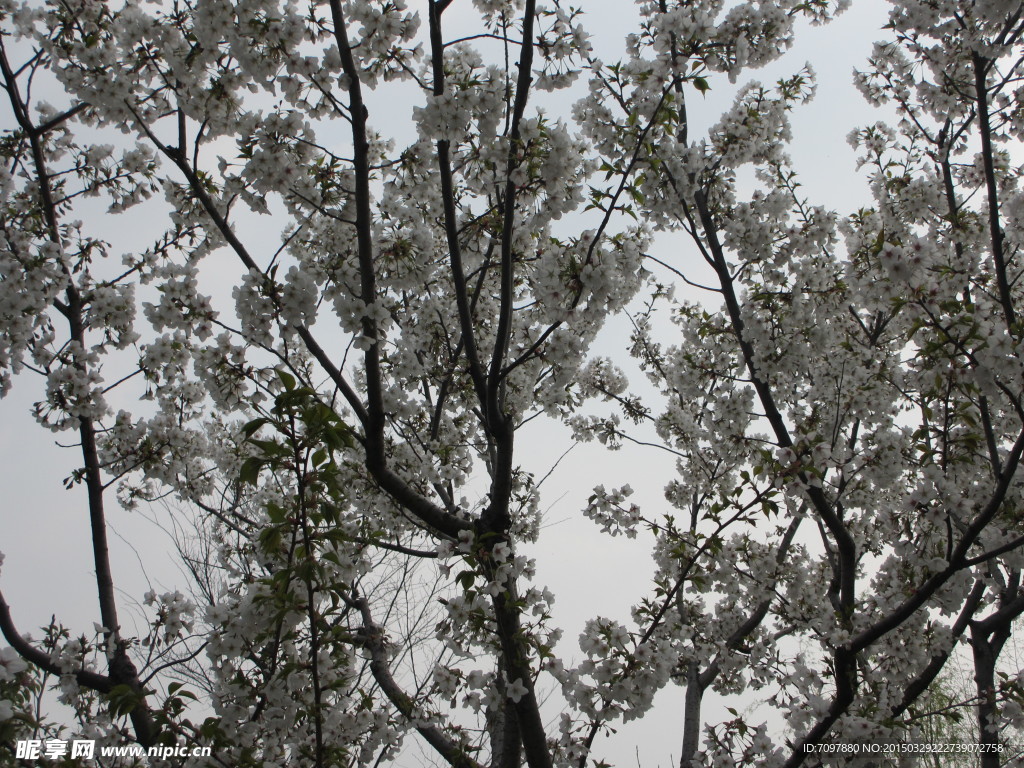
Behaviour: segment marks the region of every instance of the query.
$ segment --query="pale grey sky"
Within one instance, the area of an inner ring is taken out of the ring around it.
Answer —
[[[55,447],[55,436],[39,427],[30,416],[32,402],[42,398],[42,381],[27,372],[17,379],[12,393],[0,403],[0,474],[3,489],[1,550],[6,556],[0,581],[22,632],[33,632],[53,614],[76,631],[91,632],[92,622],[98,620],[84,491],[79,487],[66,492],[60,483],[80,462],[75,450]],[[563,651],[571,659],[583,621],[599,614],[627,621],[630,607],[649,589],[651,571],[647,542],[608,538],[580,514],[592,487],[600,482],[609,487],[630,483],[636,491],[634,500],[652,513],[663,509],[662,488],[671,475],[673,461],[662,454],[635,449],[609,455],[599,446],[583,445],[571,451],[545,485],[546,530],[536,550],[539,583],[548,585],[556,595],[556,620],[565,628]],[[770,82],[810,61],[819,76],[816,100],[793,112],[794,138],[791,153],[808,198],[844,213],[867,200],[866,185],[858,178],[846,136],[852,128],[883,118],[863,102],[851,83],[851,68],[862,65],[874,40],[882,38],[887,5],[879,0],[858,0],[846,14],[827,27],[802,28],[793,50],[758,76]],[[150,588],[167,589],[185,585],[170,556],[169,538],[140,514],[118,509],[111,494],[109,515],[116,584],[122,589],[123,621],[131,626],[130,604]],[[611,742],[597,741],[595,753],[618,765],[668,766],[680,748],[675,734],[681,734],[682,692],[677,688],[661,693],[651,716],[624,726]],[[588,0],[585,21],[604,60],[612,60],[628,23],[633,6],[614,0]],[[555,425],[536,423],[522,433],[521,462],[540,477],[568,446],[568,432]],[[690,101],[691,137],[717,120],[733,91],[722,77],[712,81],[712,90],[704,100],[697,96]],[[601,334],[600,353],[624,359],[629,325],[620,319]],[[689,245],[680,238],[661,237],[656,243],[657,255],[675,262],[694,258]],[[371,113],[372,124],[384,130],[399,126],[408,110],[400,107],[392,114]],[[116,226],[145,228],[145,218],[133,215]],[[141,555],[152,584],[146,582],[137,554]],[[56,435],[56,439],[72,441],[72,434]]]

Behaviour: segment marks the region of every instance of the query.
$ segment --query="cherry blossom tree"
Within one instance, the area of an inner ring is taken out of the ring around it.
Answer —
[[[658,537],[659,589],[636,610],[646,637],[676,644],[688,687],[682,765],[697,764],[702,694],[710,687],[727,694],[762,689],[786,716],[794,738],[785,765],[799,765],[822,739],[876,743],[914,737],[913,702],[936,678],[956,642],[967,641],[974,656],[982,766],[997,765],[1001,714],[1019,713],[1020,680],[995,677],[996,659],[1024,605],[1020,588],[1020,459],[1024,444],[1018,308],[1021,300],[1014,213],[1019,171],[1012,163],[1020,94],[1020,4],[895,3],[889,18],[894,39],[879,44],[857,83],[870,102],[895,104],[899,122],[856,128],[850,135],[868,177],[875,203],[844,219],[803,199],[784,149],[795,104],[810,96],[813,81],[808,70],[770,87],[744,86],[730,112],[699,141],[688,136],[684,80],[713,63],[730,70],[772,54],[779,40],[741,37],[732,47],[717,42],[708,16],[678,21],[678,11],[660,5],[635,43],[631,68],[613,71],[593,90],[588,109],[605,117],[591,136],[619,169],[641,126],[650,123],[642,157],[631,157],[645,221],[685,237],[707,265],[709,302],[673,304],[676,336],[667,343],[650,310],[637,319],[634,354],[668,399],[660,412],[641,410],[608,380],[595,385],[633,417],[652,420],[666,445],[679,453],[679,476],[666,493],[682,517],[642,518],[600,493],[591,507],[615,531],[647,526]],[[709,744],[726,761],[745,743],[745,756],[765,752],[761,734],[739,718],[711,730]],[[622,437],[617,419],[580,420],[583,436]],[[760,184],[752,194],[738,187],[736,173],[753,166]]]
[[[869,101],[895,104],[897,119],[851,132],[874,203],[845,217],[804,200],[787,151],[790,118],[814,92],[809,66],[772,85],[738,84],[734,104],[704,136],[690,127],[695,95],[740,82],[788,48],[799,20],[827,23],[843,3],[640,1],[623,61],[608,65],[590,46],[580,11],[556,0],[370,1],[2,2],[0,65],[10,123],[0,154],[0,388],[45,383],[35,414],[41,426],[75,436],[82,466],[66,482],[85,491],[100,612],[93,635],[76,636],[55,622],[34,642],[1,596],[0,721],[42,728],[27,705],[53,679],[80,732],[108,743],[211,745],[192,765],[376,766],[415,748],[455,768],[601,765],[598,738],[651,711],[660,689],[683,686],[679,765],[877,765],[896,758],[865,746],[920,740],[922,699],[960,642],[972,651],[982,766],[999,765],[1003,731],[1021,720],[1022,680],[997,674],[999,656],[1023,610],[1020,454],[1024,453],[1017,144],[1021,139],[1022,4],[902,0],[892,5],[889,35],[856,79]],[[650,540],[656,583],[633,607],[631,624],[595,616],[570,661],[549,590],[534,580],[533,548],[541,535],[540,480],[522,467],[524,425],[538,418],[565,421],[576,440],[657,442],[679,460],[665,490],[669,514],[629,504],[630,488],[580,488],[580,508],[608,533]],[[107,539],[110,510],[154,503],[170,494],[198,520],[181,553],[194,578],[184,591],[145,594],[150,632],[131,636],[119,608]],[[630,353],[658,393],[642,397],[594,340],[607,319],[628,315],[635,327]],[[724,719],[702,705],[707,690],[758,702]],[[539,108],[549,91],[576,102],[571,112]],[[708,293],[699,304],[673,298],[687,284]],[[677,259],[654,258],[653,241],[677,244]],[[405,125],[393,127],[395,104],[409,104]]]

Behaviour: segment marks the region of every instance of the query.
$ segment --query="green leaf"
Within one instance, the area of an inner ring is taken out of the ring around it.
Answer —
[[[277,552],[280,548],[282,537],[280,528],[276,526],[273,526],[262,529],[259,534],[258,539],[262,551],[268,553]]]
[[[335,416],[336,424],[329,424],[324,426],[322,434],[323,441],[327,447],[333,451],[340,452],[347,448],[351,448],[355,446],[355,441],[350,427]]]
[[[456,580],[463,588],[465,590],[471,589],[475,581],[475,573],[470,570],[464,570],[457,575]]]
[[[296,378],[282,369],[278,368],[276,372],[282,384],[286,390],[291,391],[295,389],[296,385]]]
[[[279,443],[274,440],[250,439],[249,442],[260,449],[265,460],[271,457],[282,456],[286,457],[290,455],[290,451],[288,447]]]
[[[284,523],[287,518],[287,511],[279,505],[272,502],[267,504],[267,511],[268,519],[273,523],[278,525]]]
[[[120,717],[129,715],[140,703],[141,697],[139,693],[127,684],[122,684],[113,687],[107,695],[107,698],[111,713],[114,717]]]
[[[252,437],[256,432],[270,421],[267,417],[260,417],[249,422],[243,426],[242,431],[243,436],[247,439]]]
[[[243,463],[239,473],[239,478],[242,483],[246,483],[252,485],[257,485],[260,472],[264,463],[264,458],[256,456],[248,458]]]

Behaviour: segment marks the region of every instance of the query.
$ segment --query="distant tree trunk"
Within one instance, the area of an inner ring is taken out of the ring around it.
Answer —
[[[692,768],[699,743],[701,722],[701,707],[704,688],[701,683],[697,662],[691,662],[687,668],[687,679],[684,709],[684,721],[683,740],[680,761],[680,768]]]
[[[975,670],[975,680],[978,702],[977,714],[978,728],[978,741],[987,751],[980,754],[980,768],[999,768],[1001,756],[997,750],[1000,743],[997,706],[996,667],[999,655],[1012,633],[1013,623],[1024,611],[1024,595],[1020,595],[1020,572],[1011,572],[1007,580],[1008,584],[1002,591],[999,610],[984,619],[971,623],[970,643],[972,648]]]

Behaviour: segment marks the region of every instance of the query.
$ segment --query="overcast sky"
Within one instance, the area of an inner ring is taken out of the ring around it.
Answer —
[[[42,381],[30,373],[18,378],[12,393],[0,403],[0,463],[3,521],[0,549],[6,555],[1,584],[22,631],[33,632],[53,614],[77,631],[89,631],[98,618],[83,489],[64,490],[61,483],[81,461],[76,449],[57,449],[54,435],[40,428],[30,416],[31,404],[42,397]],[[537,551],[540,583],[547,583],[556,594],[556,617],[565,629],[564,652],[571,655],[584,620],[598,614],[627,621],[630,605],[648,590],[651,572],[646,542],[607,538],[579,514],[592,487],[600,482],[609,487],[630,483],[637,492],[634,498],[652,515],[665,509],[662,488],[671,475],[672,460],[656,452],[629,451],[610,456],[597,446],[575,447],[544,486],[545,532]],[[817,99],[793,112],[794,138],[791,153],[809,199],[844,213],[867,201],[866,187],[857,175],[846,137],[850,130],[883,117],[865,104],[851,84],[852,68],[862,65],[874,40],[882,38],[887,5],[877,0],[858,0],[843,17],[828,27],[802,27],[793,51],[758,76],[770,82],[811,62],[818,75]],[[118,510],[111,495],[109,515],[116,582],[122,590],[122,617],[127,634],[133,634],[131,605],[151,586],[159,591],[184,585],[184,579],[165,552],[171,547],[167,535],[139,514]],[[670,766],[670,756],[678,755],[681,730],[682,691],[663,691],[652,716],[622,728],[606,755],[616,765]],[[600,57],[609,62],[621,48],[625,14],[621,0],[587,0],[585,21]],[[568,446],[564,430],[535,421],[521,435],[520,460],[541,476]],[[717,120],[733,92],[723,77],[712,80],[712,91],[703,99],[695,94],[690,103],[691,137]],[[629,326],[620,321],[608,328],[599,341],[602,354],[624,356]],[[662,238],[655,244],[658,255],[677,264],[695,256],[682,239]],[[372,112],[370,121],[379,128],[400,126],[412,105],[396,105],[393,113]],[[145,221],[134,217],[125,221],[145,228]],[[604,744],[597,743],[596,756],[604,756]],[[55,436],[70,442],[72,435]]]

